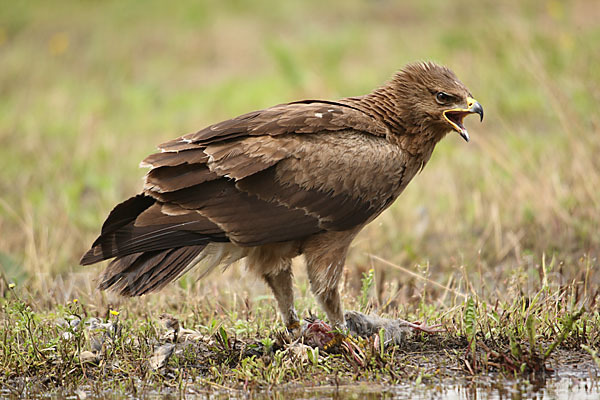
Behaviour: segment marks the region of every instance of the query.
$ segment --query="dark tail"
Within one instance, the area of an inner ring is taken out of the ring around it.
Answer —
[[[100,234],[89,251],[84,254],[80,261],[82,265],[92,264],[106,259],[115,258],[101,275],[99,289],[110,289],[126,296],[135,296],[158,290],[184,273],[208,243],[215,241],[228,241],[225,235],[211,222],[196,213],[186,215],[170,216],[161,213],[161,204],[151,197],[142,194],[131,198],[118,205],[113,209],[104,223]]]
[[[133,254],[117,258],[111,262],[101,275],[98,287],[102,290],[110,289],[124,296],[137,296],[159,290],[172,281],[176,279],[191,267],[194,260],[206,246],[189,246],[160,251],[153,251]]]
[[[83,255],[80,261],[80,265],[86,265],[93,264],[100,261],[117,256],[119,244],[116,237],[119,232],[121,237],[126,235],[126,231],[130,230],[136,218],[144,211],[154,204],[155,200],[151,197],[140,194],[125,201],[117,205],[110,213],[103,225],[100,236],[94,242],[91,249]]]

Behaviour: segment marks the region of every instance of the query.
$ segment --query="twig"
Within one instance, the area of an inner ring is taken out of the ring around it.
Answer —
[[[392,267],[400,270],[408,274],[417,278],[428,282],[433,285],[451,292],[460,297],[465,298],[468,296],[456,290],[444,285],[430,279],[422,276],[416,273],[398,265],[391,262],[373,254],[365,253],[370,257],[380,262]]]

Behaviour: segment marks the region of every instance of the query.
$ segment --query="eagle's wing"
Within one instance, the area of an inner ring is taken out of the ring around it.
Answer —
[[[179,274],[194,256],[186,250],[182,255],[172,254],[176,249],[196,249],[196,254],[210,242],[230,241],[241,246],[252,246],[299,239],[327,230],[342,231],[365,223],[390,203],[394,192],[402,185],[403,155],[396,146],[392,146],[384,139],[388,132],[384,124],[361,111],[339,103],[310,101],[278,106],[248,114],[220,123],[161,145],[161,152],[148,156],[141,164],[151,168],[146,177],[144,193],[122,203],[113,210],[104,224],[101,235],[80,262],[87,264],[114,257],[124,262],[133,257],[158,259],[162,257],[172,263],[180,259]]]
[[[262,110],[252,112],[207,127],[195,133],[188,134],[174,140],[162,144],[158,147],[164,151],[174,151],[191,148],[188,144],[204,145],[247,136],[277,136],[289,133],[315,133],[325,131],[337,131],[350,128],[368,133],[377,136],[385,136],[390,133],[388,126],[381,121],[373,118],[365,112],[351,105],[332,101],[304,100],[275,106]]]
[[[381,205],[380,193],[388,193],[397,181],[384,182],[377,164],[388,169],[393,159],[398,163],[399,150],[384,140],[386,126],[363,112],[342,104],[317,102],[312,101],[278,106],[220,123],[160,146],[161,152],[150,156],[143,163],[152,167],[146,178],[145,193],[159,201],[167,214],[175,208],[193,211],[218,225],[232,242],[248,246],[298,239],[325,230],[345,230],[365,222]]]

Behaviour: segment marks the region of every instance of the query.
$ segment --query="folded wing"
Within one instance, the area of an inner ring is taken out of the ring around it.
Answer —
[[[82,265],[116,257],[105,273],[100,287],[114,287],[123,294],[140,294],[157,289],[189,268],[210,242],[229,242],[242,247],[304,239],[310,235],[329,230],[346,230],[366,222],[385,206],[387,193],[394,190],[394,184],[376,167],[400,156],[392,151],[385,140],[386,126],[359,110],[339,103],[307,101],[282,105],[248,114],[220,123],[161,145],[161,152],[148,156],[141,164],[150,168],[145,181],[144,192],[120,204],[110,213],[97,240],[81,261]]]

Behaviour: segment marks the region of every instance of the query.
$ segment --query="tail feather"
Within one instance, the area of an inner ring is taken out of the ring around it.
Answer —
[[[138,195],[125,201],[114,208],[103,225],[101,233],[91,248],[82,258],[80,262],[83,266],[107,259],[114,258],[101,275],[98,286],[102,290],[109,289],[125,296],[137,296],[156,291],[177,278],[198,263],[203,265],[203,276],[221,264],[226,266],[243,257],[243,250],[231,243],[223,231],[211,221],[198,213],[190,211],[172,214],[163,212],[163,204],[146,195]]]
[[[89,251],[84,254],[80,261],[81,265],[87,265],[115,257],[122,257],[133,254],[147,252],[153,252],[188,246],[205,246],[211,242],[224,242],[229,240],[220,228],[208,219],[195,212],[190,212],[173,216],[163,213],[161,204],[151,197],[144,195],[137,195],[117,205],[111,212],[103,225],[101,233],[94,243]]]
[[[93,247],[99,244],[100,239],[105,235],[115,232],[134,221],[140,214],[155,203],[155,200],[151,197],[141,194],[139,194],[121,203],[114,207],[103,224],[101,231],[101,236],[94,242]]]
[[[117,231],[102,236],[100,243],[92,247],[89,251],[85,253],[79,263],[85,265],[91,264],[114,257],[122,257],[133,254],[166,250],[178,247],[187,246],[204,246],[212,241],[221,240],[222,239],[189,231],[179,230],[183,224],[165,226],[160,228],[156,227],[137,227],[130,225],[124,227]]]
[[[98,287],[102,290],[110,289],[124,296],[138,296],[159,290],[172,281],[176,279],[195,264],[197,257],[205,247],[203,244],[196,246],[189,246],[161,251],[154,251],[132,254],[117,258],[112,261],[102,274]]]

